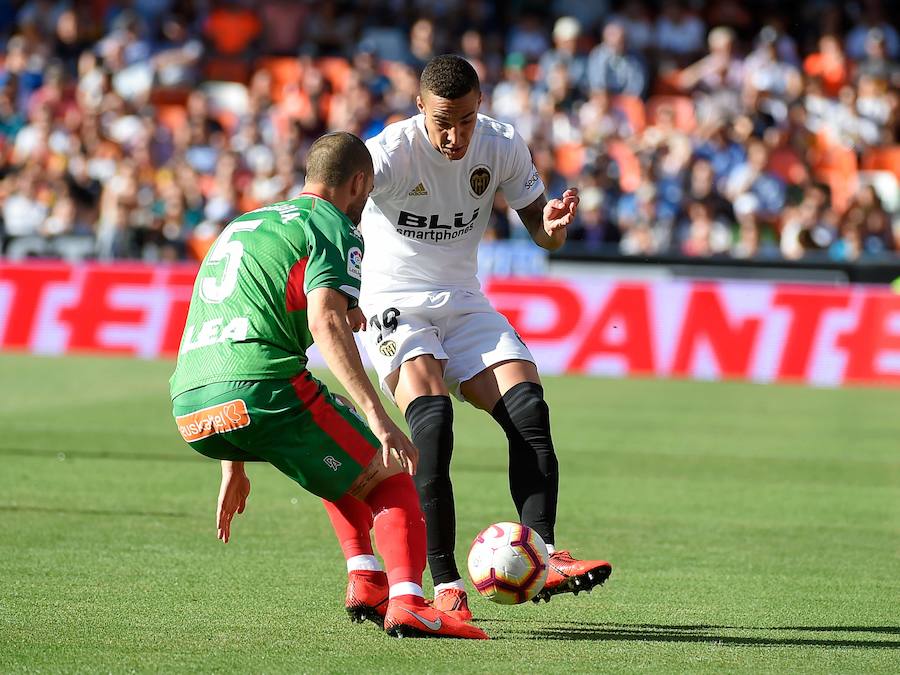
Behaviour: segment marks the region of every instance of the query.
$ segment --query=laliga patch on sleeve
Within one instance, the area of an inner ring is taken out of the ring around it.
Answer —
[[[228,432],[248,426],[251,421],[246,404],[243,400],[237,399],[226,403],[211,406],[185,415],[176,417],[176,423],[181,434],[185,441],[191,442],[203,439],[214,435]]]
[[[361,250],[357,247],[353,247],[348,250],[347,265],[347,271],[350,276],[358,280],[361,280],[361,266],[363,255]]]

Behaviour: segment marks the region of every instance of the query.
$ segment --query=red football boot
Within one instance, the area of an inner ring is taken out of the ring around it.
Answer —
[[[472,620],[472,614],[467,605],[467,591],[454,588],[449,588],[436,593],[434,600],[429,603],[432,607],[462,621],[467,622]]]
[[[384,622],[384,630],[393,637],[439,637],[469,639],[489,639],[488,635],[478,627],[459,620],[426,604],[423,598],[407,595],[396,597],[390,600]]]
[[[589,592],[596,586],[604,583],[613,571],[609,562],[602,560],[581,560],[573,558],[567,550],[559,550],[550,555],[549,559],[547,580],[542,590],[532,600],[536,603],[543,599],[548,602],[553,595],[571,592],[576,595],[583,590]]]
[[[382,627],[388,604],[389,588],[387,576],[384,571],[375,571],[362,570],[349,572],[345,604],[346,609],[352,621],[360,623],[367,619]]]

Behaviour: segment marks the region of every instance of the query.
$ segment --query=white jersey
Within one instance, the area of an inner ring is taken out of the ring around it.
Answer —
[[[501,188],[511,208],[520,209],[534,202],[544,192],[544,186],[534,165],[527,145],[512,127],[484,115],[478,115],[475,131],[464,159],[451,161],[430,144],[423,114],[387,126],[380,134],[366,142],[374,162],[375,185],[360,221],[367,251],[362,264],[362,296],[394,291],[431,291],[454,288],[477,288],[477,249],[490,217],[496,191]]]

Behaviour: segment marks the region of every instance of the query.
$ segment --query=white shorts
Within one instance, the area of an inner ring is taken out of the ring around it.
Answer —
[[[367,330],[362,333],[365,349],[376,370],[383,391],[393,400],[393,395],[386,384],[387,378],[407,360],[423,355],[431,355],[446,362],[444,381],[449,391],[461,401],[460,385],[492,365],[506,360],[524,360],[534,363],[534,358],[505,316],[496,311],[485,296],[478,290],[456,289],[432,292],[413,292],[381,293],[360,298],[360,306],[367,318]]]

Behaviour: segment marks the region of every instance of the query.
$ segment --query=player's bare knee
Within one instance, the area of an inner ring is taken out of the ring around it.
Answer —
[[[388,466],[384,465],[380,449],[348,489],[348,493],[357,499],[364,500],[373,489],[383,481],[393,476],[405,472],[393,455],[389,457]]]
[[[491,414],[494,408],[505,394],[500,393],[509,391],[521,384],[532,383],[540,386],[540,378],[534,363],[520,359],[512,359],[491,365],[460,385],[460,390],[467,401],[476,407]]]
[[[431,355],[422,355],[409,360],[403,363],[398,372],[396,385],[393,390],[398,405],[405,413],[409,405],[418,398],[424,396],[449,396],[449,392],[444,381],[444,361],[436,359]]]

